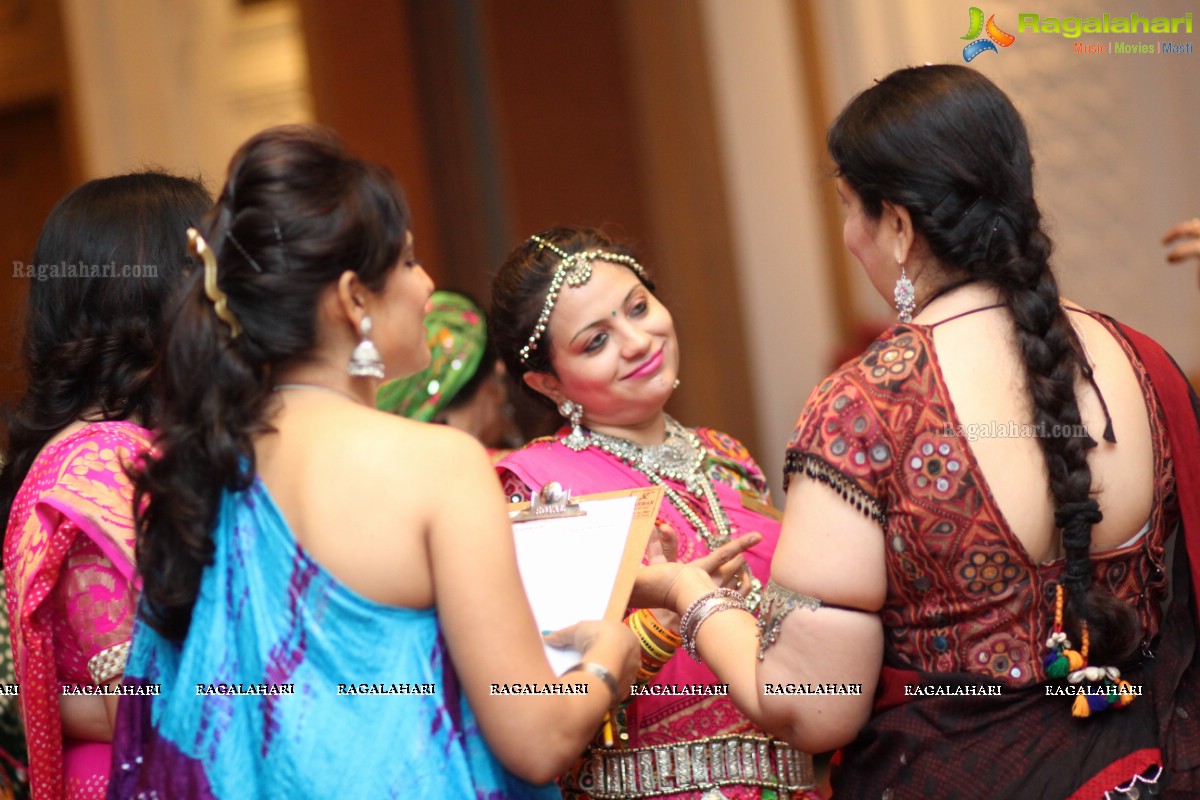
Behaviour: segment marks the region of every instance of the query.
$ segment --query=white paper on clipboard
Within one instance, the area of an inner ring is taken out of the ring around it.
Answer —
[[[578,498],[578,504],[586,513],[581,516],[524,521],[513,525],[519,571],[539,630],[557,630],[584,620],[620,617],[632,587],[633,575],[641,561],[662,493],[661,489],[656,488]],[[579,652],[546,647],[547,659],[557,675],[581,661]]]

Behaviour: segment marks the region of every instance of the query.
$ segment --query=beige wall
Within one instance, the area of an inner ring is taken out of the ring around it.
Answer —
[[[718,117],[739,272],[753,387],[740,395],[757,409],[763,447],[755,454],[780,499],[784,447],[805,397],[827,369],[828,355],[837,343],[826,263],[830,252],[819,225],[818,196],[819,167],[809,158],[814,127],[806,112],[805,86],[800,82],[799,55],[793,29],[792,9],[785,0],[757,0],[752,4],[708,0],[704,3]]]
[[[235,148],[252,133],[273,124],[311,120],[306,63],[295,0],[275,0],[242,6],[230,0],[61,0],[85,178],[154,166],[202,177],[213,192],[219,191],[227,163]]]

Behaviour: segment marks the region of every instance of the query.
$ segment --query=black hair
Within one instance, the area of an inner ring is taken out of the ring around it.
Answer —
[[[200,232],[217,257],[219,286],[243,332],[236,338],[219,318],[203,287],[203,270],[198,268],[169,327],[164,357],[162,408],[157,457],[149,459],[136,484],[139,569],[143,577],[143,608],[147,621],[168,640],[181,641],[187,633],[202,573],[213,552],[211,533],[222,491],[247,488],[255,472],[254,437],[271,429],[265,418],[274,372],[309,360],[317,343],[318,298],[346,270],[354,271],[369,290],[380,291],[403,250],[410,225],[408,210],[393,178],[385,169],[350,156],[332,131],[306,126],[282,126],[256,134],[235,152],[221,196]]]
[[[1050,267],[1051,241],[1043,230],[1033,185],[1033,159],[1025,126],[1008,96],[983,75],[967,67],[943,65],[898,70],[853,99],[828,131],[827,146],[838,173],[858,195],[868,216],[878,219],[884,201],[906,208],[932,254],[953,280],[978,280],[997,288],[1014,322],[1035,422],[1046,431],[1076,431],[1082,420],[1074,386],[1080,375],[1091,376],[1077,337],[1061,305],[1058,287]],[[1039,436],[1067,562],[1063,582],[1068,594],[1067,610],[1077,643],[1079,622],[1088,622],[1093,663],[1116,663],[1128,657],[1138,646],[1140,627],[1133,609],[1092,585],[1091,528],[1102,517],[1091,493],[1092,478],[1086,454],[1097,443],[1088,436]]]
[[[106,421],[131,419],[150,428],[156,420],[152,381],[165,310],[191,264],[184,235],[188,227],[197,224],[213,203],[200,181],[152,170],[85,182],[58,201],[43,225],[33,257],[21,357],[28,382],[26,390],[5,413],[9,436],[6,465],[0,475],[0,526],[6,529],[14,498],[39,452],[54,435],[76,420]]]

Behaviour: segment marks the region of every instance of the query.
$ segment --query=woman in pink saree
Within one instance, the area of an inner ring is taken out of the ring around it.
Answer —
[[[708,428],[686,429],[663,410],[677,383],[679,348],[670,313],[657,299],[645,270],[627,251],[592,229],[563,227],[541,232],[517,248],[501,267],[493,285],[492,335],[510,373],[557,406],[569,423],[556,436],[535,441],[496,464],[508,494],[520,500],[554,480],[578,495],[659,484],[666,490],[658,521],[676,533],[678,561],[700,564],[731,596],[740,595],[754,608],[769,577],[770,560],[779,534],[778,513],[772,508],[765,478],[744,446],[731,436]],[[815,796],[811,757],[763,734],[736,708],[711,670],[679,651],[678,616],[662,609],[635,609],[626,620],[643,646],[636,695],[616,712],[613,735],[602,735],[561,783],[566,798],[688,798],[692,800],[771,800]],[[740,557],[720,563],[741,545],[749,545]]]
[[[103,693],[120,682],[136,608],[132,487],[125,471],[151,443],[153,362],[164,310],[188,263],[185,232],[212,204],[203,186],[193,180],[149,172],[94,180],[78,187],[59,202],[44,224],[35,252],[23,351],[29,386],[8,416],[9,448],[0,481],[0,520],[5,526],[3,561],[13,654],[28,748],[33,798],[103,798],[106,793],[116,696]]]

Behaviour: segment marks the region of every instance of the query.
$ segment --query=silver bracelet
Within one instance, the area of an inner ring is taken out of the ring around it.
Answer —
[[[690,631],[690,635],[684,637],[683,644],[685,650],[695,662],[700,663],[701,659],[698,649],[698,643],[697,638],[700,627],[710,617],[720,612],[733,609],[749,611],[745,601],[729,601],[706,607],[702,613],[697,615]]]
[[[707,619],[719,612],[732,609],[749,610],[746,600],[739,593],[724,589],[723,594],[714,596],[712,592],[689,607],[685,623],[681,623],[681,636],[684,649],[693,660],[699,663],[701,659],[699,654],[697,638],[700,627]]]
[[[619,691],[616,678],[602,665],[596,662],[588,661],[584,661],[576,664],[564,672],[564,675],[574,671],[582,671],[587,672],[601,679],[605,684],[609,690],[612,696],[612,701],[611,706],[615,706],[619,698]]]
[[[727,597],[732,598],[744,599],[741,594],[732,589],[724,588],[717,588],[700,596],[688,607],[681,617],[679,628],[681,635],[686,637],[684,633],[687,629],[692,618],[699,609],[709,601]]]

